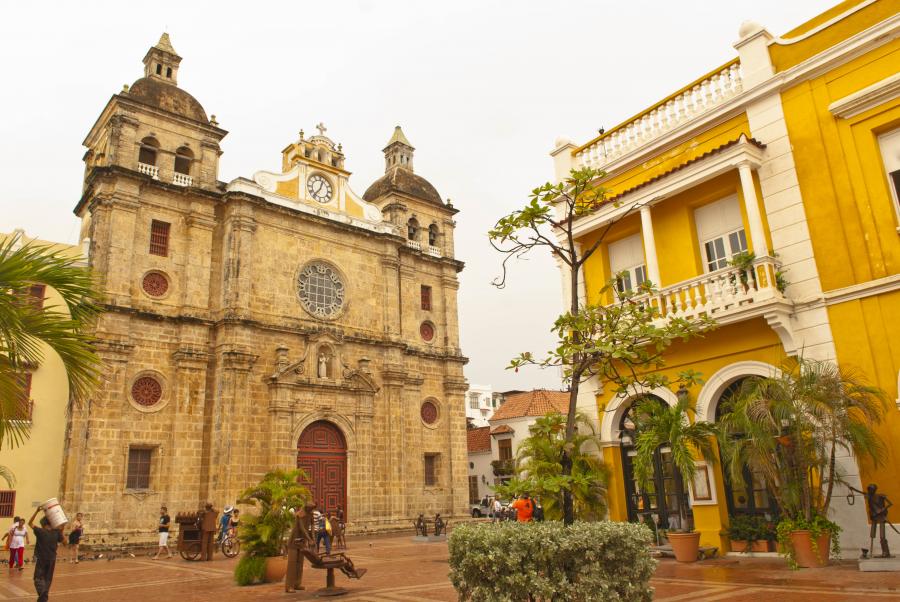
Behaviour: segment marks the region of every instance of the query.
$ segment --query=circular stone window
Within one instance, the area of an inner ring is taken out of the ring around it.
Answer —
[[[431,401],[425,401],[422,405],[420,411],[422,421],[427,425],[433,425],[438,420],[438,410],[436,405]]]
[[[321,318],[334,318],[339,314],[344,305],[345,293],[345,285],[340,275],[335,268],[325,262],[317,261],[306,265],[300,272],[297,285],[299,298],[304,309],[314,316]]]
[[[143,278],[142,283],[142,288],[145,293],[152,297],[161,297],[165,296],[169,289],[169,282],[166,276],[159,272],[148,272]]]
[[[157,379],[151,376],[141,376],[134,381],[131,390],[131,395],[133,399],[137,404],[146,408],[152,407],[159,403],[162,397],[162,385]]]
[[[435,334],[435,330],[433,325],[429,322],[423,322],[420,326],[420,337],[427,342],[431,342],[434,338]]]

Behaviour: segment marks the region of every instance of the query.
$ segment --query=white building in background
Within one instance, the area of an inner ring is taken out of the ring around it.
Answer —
[[[490,425],[467,429],[468,475],[469,504],[474,504],[486,496],[493,495],[494,474],[491,463],[493,459],[490,431]]]
[[[498,396],[493,395],[491,386],[484,386],[471,384],[466,394],[466,417],[468,422],[475,427],[484,427],[489,425],[488,421],[500,403]]]

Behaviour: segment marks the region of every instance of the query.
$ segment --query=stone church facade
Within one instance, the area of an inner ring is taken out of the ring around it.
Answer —
[[[413,170],[414,149],[398,126],[385,149],[386,173],[360,197],[350,189],[342,148],[320,130],[316,136],[303,134],[283,150],[282,173],[261,172],[226,183],[218,181],[218,161],[225,132],[177,82],[180,59],[165,34],[144,58],[145,76],[111,98],[86,138],[84,192],[74,211],[83,220],[81,237],[103,294],[106,310],[96,326],[99,350],[106,364],[105,383],[88,404],[71,412],[61,493],[68,510],[84,512],[95,534],[145,529],[163,503],[172,512],[195,509],[208,499],[221,509],[270,469],[303,467],[320,508],[342,507],[356,530],[380,530],[404,525],[420,511],[455,516],[467,514],[464,358],[458,345],[457,275],[464,265],[453,257],[454,208]]]

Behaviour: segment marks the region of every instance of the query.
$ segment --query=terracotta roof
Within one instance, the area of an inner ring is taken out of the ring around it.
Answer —
[[[613,196],[607,197],[603,204],[616,200],[634,191],[644,187],[688,166],[696,162],[718,153],[739,143],[745,141],[750,143],[761,149],[766,148],[765,144],[745,134],[741,134],[738,138],[725,143],[664,172],[630,188],[624,190]]]
[[[405,167],[399,166],[394,166],[383,176],[377,180],[362,194],[365,201],[372,202],[391,192],[401,192],[418,199],[425,200],[438,205],[444,205],[438,192],[432,184]]]
[[[569,392],[540,389],[507,395],[504,402],[493,414],[490,421],[531,416],[543,416],[548,413],[555,411],[562,413],[568,413]]]
[[[491,452],[490,431],[490,427],[486,426],[484,427],[476,428],[467,430],[467,449],[469,453]]]
[[[510,433],[515,433],[515,430],[510,426],[506,424],[492,428],[490,435],[496,435]]]

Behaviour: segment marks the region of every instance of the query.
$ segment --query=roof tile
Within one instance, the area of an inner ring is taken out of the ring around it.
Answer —
[[[490,422],[498,420],[524,417],[529,416],[543,416],[548,413],[553,412],[567,413],[569,401],[569,392],[540,389],[508,395],[505,401],[492,415]]]
[[[491,452],[490,431],[490,427],[486,426],[484,427],[476,428],[467,430],[467,449],[469,453]]]

